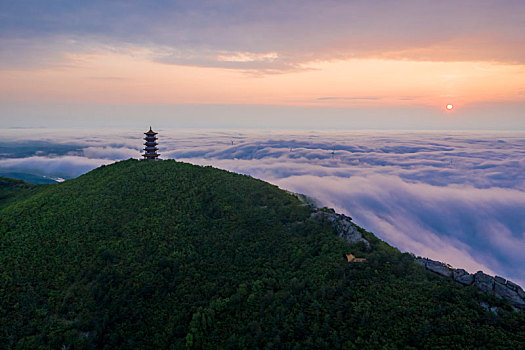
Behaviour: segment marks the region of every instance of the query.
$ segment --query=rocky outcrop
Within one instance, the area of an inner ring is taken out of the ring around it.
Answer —
[[[518,285],[510,281],[507,281],[507,287],[516,292],[521,298],[525,299],[525,293],[522,288]]]
[[[480,289],[485,292],[490,292],[494,290],[494,284],[495,282],[493,277],[485,274],[481,271],[479,271],[474,274],[474,284]]]
[[[336,229],[338,236],[344,239],[351,244],[356,244],[362,242],[369,250],[370,244],[358,230],[356,225],[352,222],[352,218],[345,215],[336,213],[334,209],[325,207],[321,208],[318,201],[315,199],[302,194],[289,192],[306,205],[310,206],[312,210],[311,217],[320,220],[326,220]]]
[[[337,233],[340,237],[344,239],[348,242],[352,244],[356,244],[360,242],[364,243],[367,248],[369,248],[370,244],[362,235],[358,230],[356,225],[352,222],[352,218],[349,217],[343,214],[338,214],[332,209],[328,209],[324,208],[322,209],[316,209],[312,212],[311,216],[320,220],[325,220],[329,222],[336,229]]]
[[[452,270],[445,264],[438,261],[434,261],[429,259],[424,258],[426,259],[418,259],[418,263],[428,269],[434,272],[447,277],[451,277],[452,275]]]
[[[480,306],[482,306],[485,310],[493,312],[495,314],[497,314],[498,308],[499,307],[492,306],[494,307],[489,307],[491,306],[487,303],[482,301],[481,303],[480,301]]]
[[[468,273],[466,270],[462,269],[456,269],[454,270],[453,271],[453,279],[458,282],[465,285],[471,285],[474,281],[474,276]]]
[[[496,275],[494,286],[494,294],[510,301],[514,305],[522,309],[525,309],[525,301],[523,289],[515,284],[500,277]],[[509,287],[509,282],[512,284]]]
[[[500,298],[508,300],[514,307],[525,310],[525,293],[520,286],[499,276],[493,277],[484,273],[480,270],[474,274],[469,274],[465,269],[454,269],[448,265],[441,262],[425,258],[417,258],[416,262],[427,269],[445,277],[453,278],[456,281],[464,285],[474,285],[484,292],[492,294]]]
[[[473,285],[485,292],[507,300],[517,309],[525,310],[525,293],[520,286],[499,276],[494,277],[486,274],[481,271],[471,274],[463,269],[454,269],[449,265],[439,261],[418,257],[416,262],[428,270],[445,277],[450,278],[457,282],[467,286]],[[371,244],[366,240],[353,222],[351,217],[341,214],[336,213],[335,210],[326,208],[318,208],[314,203],[312,199],[301,195],[295,194],[299,199],[312,208],[312,212],[311,217],[318,220],[327,221],[335,228],[339,236],[352,244],[356,244],[361,242],[369,249]],[[498,308],[489,308],[487,303],[487,309],[494,312]]]

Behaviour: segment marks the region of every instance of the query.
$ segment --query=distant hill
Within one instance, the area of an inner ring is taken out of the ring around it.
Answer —
[[[2,177],[18,179],[25,181],[29,183],[38,184],[48,184],[57,183],[57,181],[53,179],[39,175],[29,174],[31,173],[11,172],[0,172],[0,177]]]
[[[47,186],[38,186],[19,179],[0,177],[0,209],[7,206],[12,204],[17,201],[24,199],[33,195],[44,189]]]
[[[217,169],[171,161],[149,161],[127,160],[96,169],[75,179],[52,185],[34,185],[12,179],[0,179],[0,349],[17,349],[362,349],[472,348],[519,349],[525,345],[525,312],[518,312],[507,302],[426,270],[410,254],[402,253],[328,209],[314,209],[293,195],[263,181]],[[488,311],[480,305],[490,305],[494,309]]]

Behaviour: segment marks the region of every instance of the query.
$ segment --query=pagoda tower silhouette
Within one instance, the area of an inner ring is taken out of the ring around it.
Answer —
[[[150,130],[144,133],[146,135],[144,138],[145,142],[144,145],[145,145],[143,157],[148,160],[155,160],[161,155],[156,152],[158,151],[157,144],[157,139],[159,139],[155,136],[159,133],[154,132],[150,126]]]

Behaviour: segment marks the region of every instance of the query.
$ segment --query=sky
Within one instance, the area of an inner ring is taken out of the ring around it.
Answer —
[[[0,117],[2,128],[23,127],[105,127],[118,128],[154,123],[170,128],[277,129],[452,129],[523,130],[525,106],[525,2],[518,0],[451,0],[345,1],[273,0],[156,1],[0,0]],[[453,110],[445,110],[446,104],[453,104]]]
[[[479,270],[509,279],[525,287],[525,215],[525,132],[463,131],[275,131],[159,130],[159,147],[162,158],[213,166],[262,179],[291,191],[306,194],[316,199],[319,206],[328,206],[353,218],[355,222],[401,250],[444,262],[473,273]],[[141,134],[132,130],[117,133],[113,130],[105,130],[95,134],[88,130],[17,129],[0,131],[0,174],[8,172],[29,173],[63,179],[76,177],[101,165],[124,159],[140,157],[142,143]]]

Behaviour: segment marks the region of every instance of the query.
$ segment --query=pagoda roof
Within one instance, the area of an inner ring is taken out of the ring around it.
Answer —
[[[159,133],[154,132],[151,127],[151,125],[149,131],[148,131],[143,134],[150,135],[155,135]]]

